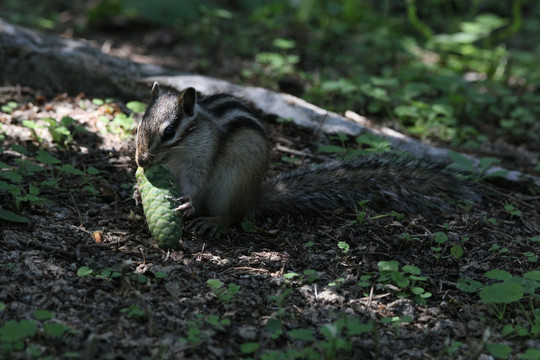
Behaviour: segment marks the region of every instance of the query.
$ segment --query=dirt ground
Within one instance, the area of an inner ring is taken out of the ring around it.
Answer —
[[[147,228],[142,210],[132,199],[135,169],[131,131],[113,131],[112,119],[127,108],[121,99],[103,106],[82,95],[43,98],[37,89],[3,88],[0,93],[0,105],[14,100],[19,105],[10,113],[0,113],[1,132],[5,135],[0,161],[12,167],[26,160],[46,169],[24,177],[23,188],[36,183],[46,201],[29,206],[22,204],[20,213],[31,220],[28,224],[0,223],[0,301],[7,306],[0,314],[0,325],[10,320],[35,319],[35,310],[48,310],[54,313],[52,320],[38,320],[38,334],[23,340],[23,348],[0,353],[0,358],[169,359],[283,358],[396,359],[490,359],[489,344],[510,345],[513,359],[528,349],[540,349],[540,339],[514,334],[502,336],[502,329],[507,324],[528,326],[526,316],[515,303],[508,305],[503,321],[498,320],[475,292],[466,292],[456,286],[461,279],[477,280],[484,284],[493,282],[483,274],[496,268],[518,276],[539,268],[540,198],[537,189],[496,182],[479,183],[482,201],[430,219],[412,215],[379,217],[368,208],[363,222],[354,211],[330,212],[316,218],[287,214],[257,221],[258,230],[250,233],[238,226],[230,229],[217,240],[186,233],[187,251],[164,252],[155,245]],[[283,147],[274,149],[272,174],[320,161],[312,135],[305,131],[269,118],[266,122],[274,143]],[[77,121],[69,127],[74,139],[62,148],[54,143],[47,129],[39,129],[40,144],[22,120],[60,119],[67,115]],[[380,270],[380,262],[398,261],[400,271],[432,295],[416,300],[411,287],[384,278]],[[35,160],[40,148],[77,169],[96,168],[100,174],[79,176]],[[51,336],[44,327],[48,323],[61,323],[70,329],[60,336]],[[0,199],[1,208],[15,210],[12,198],[4,190]],[[420,268],[417,280],[402,268],[407,264]],[[522,305],[540,307],[538,298]],[[295,158],[294,163],[282,161],[283,156]],[[461,245],[463,256],[452,252]],[[81,125],[86,131],[74,130]]]

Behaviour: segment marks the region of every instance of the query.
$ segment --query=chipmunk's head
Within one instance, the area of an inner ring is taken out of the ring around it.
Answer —
[[[143,117],[137,128],[136,145],[136,162],[139,167],[147,168],[154,164],[162,162],[167,157],[168,151],[177,147],[187,133],[193,129],[193,123],[197,116],[196,111],[197,93],[195,89],[190,87],[179,93],[174,91],[165,91],[160,89],[159,85],[156,81],[152,87],[151,96],[151,100]]]

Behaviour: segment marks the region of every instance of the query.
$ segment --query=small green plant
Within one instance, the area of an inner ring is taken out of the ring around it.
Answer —
[[[282,318],[285,313],[285,309],[284,302],[286,298],[287,297],[291,294],[293,290],[290,288],[284,290],[280,293],[276,295],[269,295],[268,298],[269,302],[275,303],[277,307],[278,311],[278,318]]]
[[[97,279],[105,280],[109,280],[118,279],[122,276],[121,271],[108,267],[99,269],[94,266],[90,267],[91,266],[81,266],[77,271],[77,276],[81,278],[91,276]],[[132,276],[134,275],[129,275]]]
[[[484,157],[479,160],[479,165],[478,170],[470,159],[459,153],[455,152],[450,152],[448,155],[453,162],[449,167],[457,169],[464,172],[463,174],[457,174],[457,176],[461,176],[465,178],[471,178],[476,181],[480,181],[492,177],[507,177],[508,171],[504,170],[488,171],[494,165],[500,163],[500,159],[489,157]]]
[[[206,318],[207,323],[220,330],[224,330],[225,328],[231,324],[231,320],[227,318],[222,318],[217,315],[210,315]]]
[[[284,118],[278,117],[276,120],[277,123],[284,124],[294,123],[294,119],[290,117],[288,118]]]
[[[350,358],[352,347],[352,338],[366,333],[373,332],[375,328],[370,324],[365,324],[360,322],[357,318],[348,316],[343,316],[338,319],[328,324],[323,325],[316,329],[306,328],[297,328],[286,331],[283,330],[283,326],[279,320],[272,319],[268,321],[265,327],[272,334],[272,338],[275,339],[280,336],[285,335],[295,343],[299,344],[300,348],[287,349],[282,351],[274,351],[265,353],[261,355],[261,359],[269,360],[302,358],[305,359],[333,359]]]
[[[401,236],[404,240],[409,242],[410,241],[419,241],[421,240],[417,237],[412,237],[409,233],[405,232],[401,234]]]
[[[445,352],[449,355],[451,355],[457,352],[461,347],[463,345],[462,342],[458,341],[453,341],[446,345]]]
[[[512,349],[509,345],[493,343],[487,343],[485,346],[489,353],[495,357],[501,359],[505,359],[512,353]]]
[[[329,136],[329,140],[339,142],[339,145],[325,145],[317,147],[319,152],[336,155],[337,159],[350,159],[369,153],[380,153],[388,151],[391,149],[390,144],[386,139],[370,133],[363,134],[356,137],[356,147],[347,147],[347,142],[350,138],[345,134],[339,133],[336,135]]]
[[[283,326],[281,321],[277,319],[271,318],[269,319],[268,319],[264,327],[266,331],[270,332],[270,337],[275,340],[284,334]]]
[[[247,69],[242,72],[243,76],[247,78],[259,77],[264,82],[271,82],[270,80],[280,79],[287,75],[296,73],[296,65],[301,58],[297,55],[290,52],[296,47],[296,43],[292,40],[283,38],[276,38],[271,42],[276,51],[271,51],[261,52],[255,55],[255,60],[251,69]]]
[[[106,125],[102,132],[109,132],[114,134],[118,134],[122,139],[130,137],[135,129],[136,123],[134,118],[134,114],[139,114],[145,112],[145,104],[141,102],[135,101],[131,101],[126,104],[127,108],[132,111],[129,115],[123,113],[119,113],[115,114],[111,121],[108,116],[101,115],[97,118]],[[113,110],[111,106],[109,113],[114,113],[114,108]],[[94,104],[96,100],[103,101],[98,99],[94,99]],[[104,105],[107,106],[111,105]]]
[[[340,277],[329,283],[328,284],[329,287],[333,287],[337,289],[345,282],[345,279],[342,277]]]
[[[495,252],[499,254],[499,255],[503,255],[508,253],[509,251],[508,247],[501,247],[500,245],[496,244],[492,244],[492,245],[489,249],[489,251]]]
[[[23,319],[19,321],[13,319],[6,322],[0,326],[0,359],[15,357],[25,354],[24,352],[33,354],[36,358],[41,354],[41,350],[34,346],[27,344],[28,340],[38,335],[44,336],[53,339],[62,339],[65,334],[75,334],[76,331],[61,323],[53,321],[54,313],[50,311],[41,309],[34,311],[34,316],[35,320]]]
[[[408,294],[413,294],[415,302],[421,305],[426,305],[426,299],[433,295],[420,286],[423,282],[427,281],[427,277],[420,275],[422,271],[418,267],[411,265],[402,266],[400,272],[400,265],[398,261],[392,260],[390,261],[382,261],[378,263],[379,276],[378,276],[377,281],[385,288],[396,293],[399,298],[407,297]]]
[[[45,170],[30,160],[22,160],[18,159],[13,167],[0,162],[0,177],[6,181],[0,180],[0,193],[6,192],[9,196],[12,206],[19,212],[24,203],[31,208],[46,203],[48,199],[40,195],[43,187],[49,184],[45,182],[37,183],[28,183],[26,179],[38,172]],[[0,218],[10,221],[23,223],[28,222],[27,218],[19,215],[7,209],[0,209]],[[16,151],[28,157],[28,152],[22,147],[13,145],[12,150]]]
[[[434,253],[435,258],[440,258],[443,249],[442,245],[446,243],[448,239],[447,235],[442,232],[438,232],[434,234],[433,239],[436,245],[431,247],[431,249]]]
[[[369,201],[368,199],[364,200],[358,201],[358,207],[355,206],[355,209],[356,219],[352,221],[352,224],[356,224],[359,226],[363,226],[366,224],[367,220],[367,214],[365,209],[366,205]]]
[[[217,279],[207,279],[207,284],[213,292],[214,296],[224,303],[227,303],[233,300],[236,294],[240,291],[240,287],[236,284],[230,283],[225,287],[223,283]]]
[[[471,293],[478,293],[481,301],[488,307],[490,311],[499,321],[503,321],[507,317],[509,306],[511,311],[518,312],[527,319],[529,325],[529,329],[508,324],[503,327],[503,335],[507,336],[511,334],[515,334],[521,336],[527,335],[533,338],[540,336],[540,309],[536,308],[534,300],[537,297],[536,292],[540,287],[540,270],[536,270],[525,273],[522,277],[514,276],[505,270],[493,269],[483,275],[495,283],[485,284],[478,281],[467,279],[462,279],[458,280],[458,289]],[[528,309],[523,305],[528,302]]]
[[[370,280],[372,279],[372,275],[366,275],[368,274],[360,276],[360,279],[358,283],[356,284],[360,287],[362,287],[362,288],[371,286],[371,284]]]
[[[6,104],[1,106],[1,110],[6,113],[10,113],[18,107],[18,103],[14,101],[8,101]]]
[[[86,132],[85,128],[76,124],[76,120],[68,116],[64,116],[58,121],[51,118],[45,118],[41,120],[45,124],[40,124],[31,120],[23,120],[23,126],[27,127],[31,132],[33,139],[41,145],[44,141],[37,130],[41,129],[46,129],[49,133],[52,139],[53,143],[57,144],[60,148],[65,148],[73,143],[73,135],[77,132]]]
[[[364,200],[358,201],[357,206],[355,208],[356,219],[351,222],[351,225],[355,224],[359,226],[364,226],[370,221],[371,221],[391,216],[392,217],[399,221],[405,216],[401,213],[395,211],[391,211],[390,213],[381,214],[369,217],[368,218],[366,209],[369,202],[369,200]]]
[[[146,317],[146,312],[140,306],[136,305],[130,305],[130,306],[120,309],[120,312],[124,314],[128,317],[139,321],[145,319]]]
[[[257,228],[255,223],[253,219],[247,217],[245,217],[241,224],[242,228],[245,232],[251,233],[255,232],[256,228]]]
[[[90,166],[82,170],[76,168],[70,164],[65,164],[61,165],[57,165],[55,168],[62,173],[73,175],[78,177],[82,180],[83,184],[83,188],[87,190],[91,195],[97,195],[98,192],[92,183],[93,180],[96,179],[98,174],[99,174],[99,170],[94,167]]]
[[[349,251],[350,250],[350,246],[347,242],[341,241],[339,242],[338,243],[338,249],[339,247],[342,251],[345,256]]]
[[[197,347],[207,339],[209,335],[208,326],[211,326],[212,330],[224,331],[231,324],[231,320],[227,318],[223,318],[217,315],[211,315],[207,316],[197,312],[191,320],[187,321],[185,335],[179,339],[181,343],[188,345],[193,348]]]
[[[387,324],[392,325],[393,328],[398,329],[399,329],[400,325],[403,324],[408,324],[414,321],[413,317],[409,316],[410,315],[406,315],[402,317],[398,316],[393,316],[385,317],[381,318],[381,324]]]
[[[260,349],[260,344],[255,342],[247,342],[242,344],[241,345],[241,352],[244,354],[251,354],[255,352]]]
[[[507,202],[505,202],[504,206],[504,210],[509,214],[511,218],[516,217],[520,217],[522,214],[523,213],[512,204]]]
[[[312,283],[318,280],[319,276],[317,272],[313,269],[307,269],[302,272],[302,274],[294,272],[290,272],[283,275],[283,277],[287,280],[292,281],[296,278],[298,279],[297,281],[301,283]]]
[[[186,337],[180,337],[180,341],[190,345],[191,347],[195,347],[201,343],[205,338],[206,335],[201,330],[204,324],[204,315],[199,313],[200,314],[195,314],[195,318],[187,322],[187,330]]]

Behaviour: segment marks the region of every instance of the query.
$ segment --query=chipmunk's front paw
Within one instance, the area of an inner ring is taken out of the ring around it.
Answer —
[[[135,201],[136,205],[137,206],[141,204],[142,204],[142,200],[138,185],[135,185],[134,187],[134,191],[132,197]]]
[[[176,208],[174,210],[181,213],[182,217],[187,218],[188,218],[192,217],[195,213],[195,209],[191,201],[188,197],[181,197],[177,199],[176,200],[181,204]]]
[[[216,217],[200,217],[193,220],[186,227],[187,231],[192,231],[198,234],[203,235],[214,236],[219,229],[223,229],[223,225],[220,217],[218,216]]]

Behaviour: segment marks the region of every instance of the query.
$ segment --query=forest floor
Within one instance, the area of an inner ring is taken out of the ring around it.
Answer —
[[[538,336],[540,316],[532,313],[540,304],[526,291],[516,298],[495,301],[492,305],[480,301],[481,290],[509,276],[518,285],[527,282],[526,274],[538,269],[540,250],[540,196],[532,189],[494,181],[478,182],[481,201],[429,219],[413,215],[398,216],[363,210],[326,213],[316,219],[298,214],[258,220],[258,231],[249,232],[236,225],[216,240],[185,233],[187,250],[166,252],[157,247],[149,234],[141,207],[132,200],[135,165],[133,159],[133,126],[119,115],[126,111],[126,102],[117,99],[105,104],[82,95],[44,98],[36,88],[3,88],[0,93],[0,104],[15,103],[10,111],[0,113],[3,171],[19,174],[18,184],[24,193],[17,195],[1,189],[0,207],[18,212],[30,221],[26,224],[0,222],[0,306],[0,358],[167,359],[193,358],[334,359],[462,359],[489,358],[510,349],[510,357],[533,356],[540,347]],[[272,142],[283,146],[274,149],[272,174],[319,162],[326,155],[317,153],[317,143],[310,132],[267,118]],[[36,329],[11,341],[8,334],[19,331],[26,318]],[[61,120],[65,115],[76,121],[65,126],[52,125],[44,119]],[[142,51],[128,47],[124,54],[140,53],[136,60],[153,60]],[[500,151],[519,155],[521,151],[506,144]],[[235,80],[230,67],[219,76]],[[33,131],[25,119],[41,126]],[[120,47],[111,52],[122,56]]]

